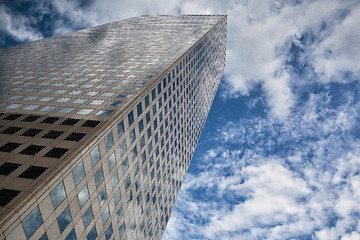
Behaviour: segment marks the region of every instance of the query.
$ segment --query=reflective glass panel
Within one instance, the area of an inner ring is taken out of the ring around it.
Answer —
[[[113,136],[112,132],[108,132],[110,133],[106,136],[105,140],[106,144],[106,149],[109,150],[113,145]]]
[[[121,196],[120,189],[115,193],[114,198],[115,206],[117,206],[121,199]]]
[[[86,229],[87,227],[90,223],[93,218],[93,216],[92,207],[90,206],[86,211],[82,217],[83,218],[83,222]]]
[[[94,176],[95,177],[96,187],[98,187],[104,179],[103,170],[101,166],[97,171]]]
[[[57,219],[60,231],[61,232],[63,232],[65,229],[69,224],[72,220],[70,210],[68,205],[64,210],[59,216]]]
[[[110,216],[109,207],[107,206],[104,210],[102,214],[102,217],[103,225],[105,225]]]
[[[124,214],[122,205],[117,212],[116,214],[117,218],[118,223],[119,222],[123,216]]]
[[[63,182],[60,182],[56,188],[50,193],[52,200],[54,208],[55,209],[59,206],[61,202],[65,199],[66,195],[64,187]]]
[[[78,197],[80,208],[84,205],[89,198],[89,194],[88,190],[87,185],[85,185],[78,194]]]
[[[116,163],[115,153],[113,152],[109,157],[108,159],[109,169],[111,171],[115,165]]]
[[[74,169],[73,172],[74,182],[75,180],[75,185],[77,185],[84,177],[85,176],[83,164],[81,161]]]
[[[92,165],[94,166],[100,159],[100,154],[99,147],[98,145],[91,151],[91,155]]]
[[[100,207],[101,206],[102,206],[106,200],[107,199],[107,195],[106,188],[105,186],[100,192],[98,196],[99,200]]]
[[[29,239],[42,224],[43,223],[42,220],[38,206],[22,221],[22,223],[25,233],[26,237]]]
[[[119,181],[118,175],[117,171],[115,171],[111,179],[112,184],[112,188],[114,189],[118,183]]]
[[[95,225],[93,227],[89,232],[87,236],[87,240],[96,240],[97,236],[96,228]]]
[[[76,234],[74,229],[72,229],[72,230],[65,239],[66,240],[76,240],[77,239]]]
[[[113,233],[113,231],[112,224],[110,224],[106,230],[105,233],[106,240],[109,240],[111,237]]]

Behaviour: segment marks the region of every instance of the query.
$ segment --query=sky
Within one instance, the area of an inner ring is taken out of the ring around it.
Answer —
[[[163,239],[343,239],[360,239],[360,72],[360,1],[354,0],[262,0],[151,0],[101,0],[83,1],[53,0],[21,1],[3,0],[0,4],[0,47],[31,41],[109,22],[145,14],[228,14],[227,52],[226,69],[192,161],[167,227]]]

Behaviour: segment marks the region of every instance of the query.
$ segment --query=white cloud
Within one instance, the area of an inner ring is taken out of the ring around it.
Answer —
[[[34,31],[30,25],[30,24],[35,22],[35,19],[31,16],[13,15],[9,9],[3,5],[0,4],[0,30],[7,33],[9,35],[14,38],[18,41],[32,41],[37,40],[43,38],[43,35],[38,31]]]
[[[174,222],[169,223],[174,235],[165,234],[165,239],[172,239],[171,235],[178,239],[294,239],[302,237],[320,239],[356,238],[360,232],[359,221],[360,208],[358,203],[360,199],[360,157],[359,140],[350,136],[359,115],[358,99],[355,103],[352,94],[356,89],[342,92],[341,104],[334,106],[331,101],[334,100],[327,88],[317,93],[309,94],[309,97],[293,110],[287,120],[279,122],[276,118],[266,118],[244,119],[226,124],[213,135],[216,140],[217,147],[208,150],[202,158],[198,159],[196,173],[187,176],[178,199],[181,203],[174,210],[178,219],[182,219],[180,223]],[[193,205],[197,206],[196,213],[187,210]],[[273,146],[267,144],[271,139],[275,142]]]
[[[328,81],[332,80],[343,81],[343,73],[350,72],[358,76],[360,75],[360,67],[358,63],[360,62],[360,27],[358,23],[360,22],[360,15],[358,14],[360,10],[360,5],[353,4],[352,8],[347,10],[351,11],[348,16],[340,23],[334,26],[332,33],[317,46],[314,49],[314,64],[315,70],[321,77],[323,74],[323,80]],[[348,1],[353,3],[355,1]]]

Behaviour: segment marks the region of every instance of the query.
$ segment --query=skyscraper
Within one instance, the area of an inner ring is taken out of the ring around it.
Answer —
[[[143,16],[106,24],[58,36],[6,48],[0,50],[1,89],[0,114],[0,238],[17,239],[160,239],[165,228],[192,157],[225,67],[226,16],[216,15],[185,15],[181,16]]]

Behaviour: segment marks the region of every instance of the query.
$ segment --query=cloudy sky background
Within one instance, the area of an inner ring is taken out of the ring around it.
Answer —
[[[157,0],[149,1],[134,0],[68,1],[64,0],[40,1],[18,1],[7,0],[0,2],[0,47],[4,47],[144,14],[215,13],[228,14],[227,67],[185,181],[163,238],[165,239],[360,239],[360,100],[360,2],[355,0],[309,0],[267,1],[193,0]]]

